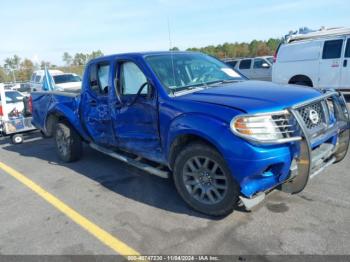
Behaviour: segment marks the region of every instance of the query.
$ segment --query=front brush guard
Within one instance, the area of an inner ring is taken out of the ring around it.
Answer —
[[[298,122],[302,133],[303,138],[300,142],[300,152],[298,158],[295,159],[297,168],[296,174],[293,178],[292,172],[287,182],[281,185],[281,190],[288,193],[296,194],[302,191],[306,186],[310,177],[317,174],[313,174],[313,158],[312,153],[311,140],[303,120],[296,110],[299,106],[295,106],[289,110]],[[324,163],[315,173],[317,173],[325,167],[333,163],[338,162],[344,159],[348,151],[350,140],[350,117],[344,96],[340,93],[332,92],[321,97],[319,100],[324,100],[332,96],[335,102],[336,101],[337,110],[336,119],[347,123],[346,127],[338,130],[338,139],[335,148],[330,152],[333,157],[329,157]]]

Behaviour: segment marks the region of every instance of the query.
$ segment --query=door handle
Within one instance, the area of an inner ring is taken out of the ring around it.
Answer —
[[[343,67],[347,67],[347,60],[346,58],[343,62]]]
[[[96,100],[92,100],[89,102],[90,106],[96,107],[97,105],[97,101]]]

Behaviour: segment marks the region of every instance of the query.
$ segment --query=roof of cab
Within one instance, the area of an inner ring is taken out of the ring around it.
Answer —
[[[103,56],[90,60],[89,64],[94,61],[95,62],[103,61],[106,60],[115,59],[119,57],[125,57],[127,56],[136,58],[139,57],[143,57],[148,56],[155,55],[178,54],[198,54],[201,52],[185,51],[149,51],[145,52],[134,52],[115,54],[111,55]]]

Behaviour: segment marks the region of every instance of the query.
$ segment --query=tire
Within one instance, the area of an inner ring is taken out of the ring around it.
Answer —
[[[184,148],[179,154],[175,160],[173,177],[177,191],[187,204],[194,209],[204,214],[212,216],[224,216],[230,214],[237,205],[240,191],[239,186],[233,178],[229,169],[223,157],[214,149],[208,145],[200,143],[192,143]],[[214,165],[217,165],[216,170]]]
[[[82,141],[80,137],[76,131],[68,124],[63,122],[61,122],[57,124],[57,128],[55,134],[55,140],[56,150],[59,157],[62,161],[67,162],[71,162],[79,160],[82,154]]]
[[[24,139],[23,140],[23,135],[21,134],[16,134],[12,136],[11,135],[11,140],[13,144],[22,144]]]

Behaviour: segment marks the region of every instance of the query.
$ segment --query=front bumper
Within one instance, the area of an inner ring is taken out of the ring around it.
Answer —
[[[297,142],[287,142],[289,150],[289,155],[277,156],[273,159],[265,159],[275,164],[271,165],[272,166],[282,167],[273,173],[271,169],[261,169],[265,172],[246,178],[241,184],[241,190],[242,194],[241,199],[248,209],[249,208],[261,201],[266,193],[279,186],[283,191],[291,193],[298,193],[304,189],[309,179],[322,172],[325,168],[334,163],[342,160],[345,156],[349,147],[350,133],[350,121],[349,112],[346,105],[346,102],[342,94],[337,92],[328,92],[322,96],[287,109],[294,117],[299,128],[299,133],[301,140]],[[333,101],[334,108],[333,121],[326,121],[326,127],[320,131],[314,132],[310,131],[298,111],[301,107],[319,102],[326,105],[328,99]],[[265,166],[270,166],[268,162]]]

